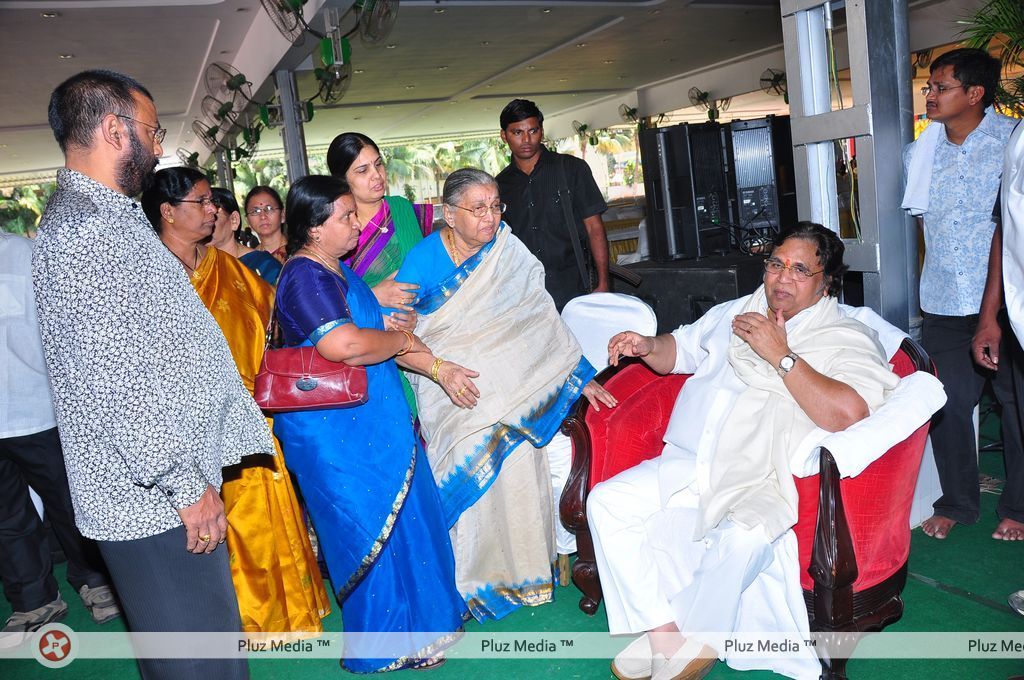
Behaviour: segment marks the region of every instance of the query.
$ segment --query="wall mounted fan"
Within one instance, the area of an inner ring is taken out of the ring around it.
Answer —
[[[189,153],[187,149],[182,148],[178,148],[176,154],[178,158],[184,166],[197,169],[199,168],[199,151]]]
[[[219,137],[222,132],[218,125],[212,125],[196,119],[193,120],[191,128],[199,140],[210,150],[214,151],[221,147]]]
[[[230,131],[235,124],[236,116],[234,109],[234,105],[230,102],[223,102],[208,95],[203,98],[201,105],[201,110],[206,119],[209,123],[217,125],[221,131],[226,132]]]
[[[293,43],[297,41],[308,28],[303,15],[303,6],[307,0],[261,0],[261,4],[275,26],[288,41]]]
[[[204,80],[207,92],[212,98],[220,102],[229,103],[236,112],[252,101],[252,83],[232,65],[222,62],[214,62],[209,64],[204,73]]]
[[[356,4],[360,6],[359,22],[360,36],[361,40],[368,45],[374,45],[384,42],[392,30],[398,15],[400,0],[359,0]]]
[[[780,69],[768,68],[760,75],[760,88],[767,94],[773,96],[782,96],[785,103],[789,103],[787,86],[786,73]]]
[[[731,98],[727,98],[720,100],[716,100],[712,98],[709,92],[704,91],[697,87],[691,87],[688,93],[688,97],[691,105],[707,111],[709,121],[715,121],[718,119],[720,112],[727,111],[731,103]]]
[[[318,84],[318,91],[312,98],[319,98],[325,104],[335,103],[341,100],[348,90],[352,81],[353,71],[351,59],[351,47],[348,40],[339,36],[336,30],[321,41],[320,57],[322,66],[314,69],[314,75]]]
[[[580,138],[588,141],[591,146],[597,146],[599,142],[598,138],[595,132],[591,131],[589,125],[574,119],[571,124],[574,131]]]

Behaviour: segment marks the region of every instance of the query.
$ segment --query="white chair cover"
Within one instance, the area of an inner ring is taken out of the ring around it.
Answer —
[[[608,366],[607,348],[609,340],[617,333],[628,330],[651,336],[655,335],[657,328],[656,315],[651,307],[635,296],[613,293],[592,293],[569,301],[563,309],[562,318],[583,349],[584,356],[599,372]],[[576,551],[575,536],[562,525],[559,518],[558,505],[571,468],[572,449],[570,440],[559,432],[547,446],[553,493],[557,550],[559,554],[570,554]]]
[[[614,293],[593,293],[570,300],[563,309],[562,318],[581,346],[588,361],[599,371],[607,367],[607,345],[611,337],[620,332],[630,330],[646,335],[655,335],[657,328],[657,319],[653,309],[640,299],[629,295]]]

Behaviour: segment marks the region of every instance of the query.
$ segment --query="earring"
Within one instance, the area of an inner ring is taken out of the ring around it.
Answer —
[[[169,217],[165,220],[170,224],[174,224],[175,222],[173,218]]]
[[[315,242],[318,246],[319,245],[321,240],[321,236],[319,234],[315,236],[314,237],[314,244]]]

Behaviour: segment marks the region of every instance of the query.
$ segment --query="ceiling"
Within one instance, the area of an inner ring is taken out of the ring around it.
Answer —
[[[317,107],[313,120],[304,127],[307,145],[315,154],[342,130],[358,130],[385,144],[404,140],[497,134],[498,114],[509,98],[533,98],[546,114],[548,136],[566,135],[573,117],[598,127],[616,122],[620,102],[639,107],[643,116],[686,106],[685,92],[693,83],[721,97],[757,90],[758,76],[765,66],[784,67],[779,0],[402,0],[394,28],[384,44],[369,47],[353,36],[352,63],[356,71],[349,91],[339,104]],[[253,82],[257,100],[274,95],[272,72],[297,67],[300,97],[310,97],[317,91],[309,57],[318,41],[308,34],[293,46],[277,32],[257,0],[0,0],[0,64],[0,185],[50,177],[63,160],[46,123],[46,107],[51,89],[65,78],[86,68],[111,68],[134,76],[153,92],[162,125],[169,130],[163,147],[170,162],[177,148],[205,149],[190,130],[204,94],[203,73],[213,60],[233,64]],[[304,11],[313,28],[324,27],[325,5],[347,11],[353,0],[310,0]],[[974,1],[924,0],[911,4],[934,22],[936,7],[977,5]],[[281,149],[280,135],[267,130],[260,151]],[[912,43],[931,40],[911,33]]]

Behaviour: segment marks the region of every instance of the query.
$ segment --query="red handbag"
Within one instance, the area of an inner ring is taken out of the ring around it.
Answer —
[[[367,370],[362,366],[350,366],[344,363],[326,360],[313,346],[278,348],[272,347],[277,333],[277,322],[275,313],[267,332],[267,341],[260,368],[255,378],[254,399],[263,411],[271,413],[353,407],[366,403],[368,399]]]

